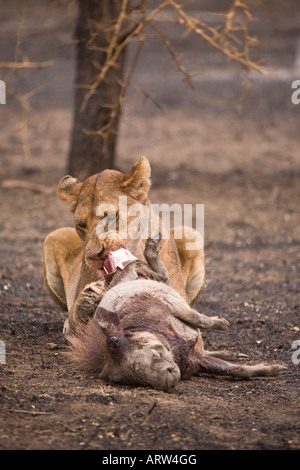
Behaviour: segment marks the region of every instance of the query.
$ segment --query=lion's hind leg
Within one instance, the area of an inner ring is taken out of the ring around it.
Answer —
[[[200,233],[192,228],[187,226],[175,227],[171,231],[176,244],[181,264],[185,285],[186,294],[190,305],[193,306],[201,295],[204,286],[205,276],[205,267],[204,246],[203,239]]]

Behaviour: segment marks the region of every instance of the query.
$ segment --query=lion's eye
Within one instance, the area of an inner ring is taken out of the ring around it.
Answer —
[[[84,222],[80,222],[76,224],[77,229],[82,230],[80,231],[84,231],[86,228],[86,224]]]
[[[113,212],[112,213],[108,213],[106,217],[106,222],[109,223],[116,220],[117,218],[117,214]]]

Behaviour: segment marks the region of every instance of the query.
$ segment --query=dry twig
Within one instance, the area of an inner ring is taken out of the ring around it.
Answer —
[[[80,110],[85,109],[90,98],[105,79],[110,68],[116,66],[121,53],[134,38],[139,38],[139,47],[132,61],[129,72],[122,85],[119,96],[115,103],[108,106],[111,108],[110,117],[106,125],[100,129],[96,130],[83,129],[86,134],[102,136],[106,142],[111,133],[116,132],[115,124],[127,89],[130,86],[147,96],[147,92],[134,85],[132,81],[132,76],[135,69],[142,46],[146,39],[146,29],[149,25],[155,32],[157,38],[161,40],[168,51],[177,68],[191,86],[193,86],[191,75],[182,64],[180,55],[174,50],[169,38],[162,28],[161,21],[174,21],[185,27],[184,38],[192,32],[207,42],[215,49],[223,53],[227,59],[232,60],[243,66],[247,74],[251,71],[267,74],[265,70],[256,62],[251,59],[250,54],[251,48],[257,44],[257,39],[249,35],[249,22],[253,20],[246,1],[234,0],[228,12],[219,16],[223,19],[223,27],[219,25],[214,27],[197,18],[188,15],[181,4],[174,0],[161,0],[156,7],[149,12],[147,10],[148,1],[144,0],[134,8],[129,8],[129,0],[123,0],[120,14],[115,23],[107,26],[104,31],[111,33],[111,39],[106,50],[106,59],[104,65],[94,64],[99,72],[90,83],[83,85],[87,90]],[[126,34],[122,33],[122,26],[125,21],[134,25],[126,30]],[[94,49],[98,47],[93,44],[96,34],[88,42],[87,47]],[[249,86],[248,74],[245,82]]]
[[[22,5],[20,20],[17,33],[17,38],[13,61],[0,62],[0,69],[9,69],[9,71],[5,78],[6,87],[7,86],[11,78],[16,71],[28,69],[42,69],[47,67],[51,67],[54,63],[54,61],[49,61],[33,62],[27,59],[19,60],[21,44],[22,33],[24,29],[24,22],[28,7],[27,0],[23,0],[23,7]],[[23,150],[26,160],[30,158],[31,154],[31,150],[28,133],[29,114],[31,110],[31,107],[29,102],[30,98],[40,91],[42,87],[38,87],[25,94],[22,94],[12,89],[7,90],[10,95],[16,96],[23,110],[22,119],[18,127],[21,133],[21,139]]]
[[[25,69],[37,69],[49,67],[54,65],[55,62],[53,61],[33,62],[24,60],[19,62],[15,61],[9,62],[0,62],[0,68],[7,68],[16,70]]]
[[[22,189],[29,190],[46,194],[52,194],[56,192],[56,187],[53,187],[40,184],[23,180],[4,180],[1,185],[2,188],[7,189]]]
[[[51,412],[33,411],[29,410],[22,410],[14,409],[4,408],[0,408],[0,411],[9,412],[25,414],[36,415],[45,415],[54,414]]]

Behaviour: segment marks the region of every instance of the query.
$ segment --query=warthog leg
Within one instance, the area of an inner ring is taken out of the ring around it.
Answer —
[[[173,316],[189,324],[202,330],[219,330],[223,331],[227,329],[229,325],[229,323],[226,319],[221,317],[215,316],[210,317],[200,313],[187,305],[183,300],[176,298],[169,298],[168,301],[169,306],[171,309]]]
[[[170,305],[172,308],[172,312],[175,317],[192,325],[198,328],[203,329],[225,330],[229,325],[226,319],[215,316],[213,317],[209,317],[196,311],[187,305],[186,303],[180,302],[176,299],[174,303],[170,300]],[[163,262],[159,258],[159,253],[160,249],[159,244],[161,240],[161,234],[159,233],[156,237],[150,238],[147,240],[144,253],[146,259],[151,269],[161,277],[166,284],[170,284],[168,272]]]
[[[279,364],[264,364],[262,363],[254,365],[240,365],[228,362],[224,360],[215,357],[203,356],[197,355],[197,359],[194,355],[191,361],[191,366],[194,372],[214,374],[217,375],[234,377],[247,379],[247,378],[263,376],[278,376],[282,371],[287,369],[287,367]]]
[[[168,271],[164,263],[159,259],[159,254],[161,247],[159,246],[162,236],[160,232],[156,237],[150,238],[147,239],[145,247],[144,254],[148,264],[153,271],[159,275],[159,280],[169,285],[170,283]]]
[[[241,353],[227,350],[223,350],[209,351],[205,350],[204,355],[207,356],[214,357],[225,360],[232,360],[247,359],[249,355]]]

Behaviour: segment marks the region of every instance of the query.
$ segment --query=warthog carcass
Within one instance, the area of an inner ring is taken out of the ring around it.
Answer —
[[[170,285],[166,268],[158,256],[160,238],[148,240],[144,253],[148,264],[138,259],[126,261],[126,252],[111,253],[106,260],[107,276],[107,286],[102,281],[95,282],[86,287],[78,301],[71,316],[68,335],[71,346],[71,358],[86,369],[98,370],[101,378],[117,383],[151,386],[157,390],[171,391],[180,380],[197,373],[209,373],[244,378],[256,376],[276,376],[287,367],[277,364],[238,365],[227,361],[244,356],[226,351],[209,352],[204,350],[200,330],[207,329],[225,330],[230,324],[223,318],[206,316],[191,308],[183,298]],[[119,259],[119,268],[115,269],[115,259]]]

